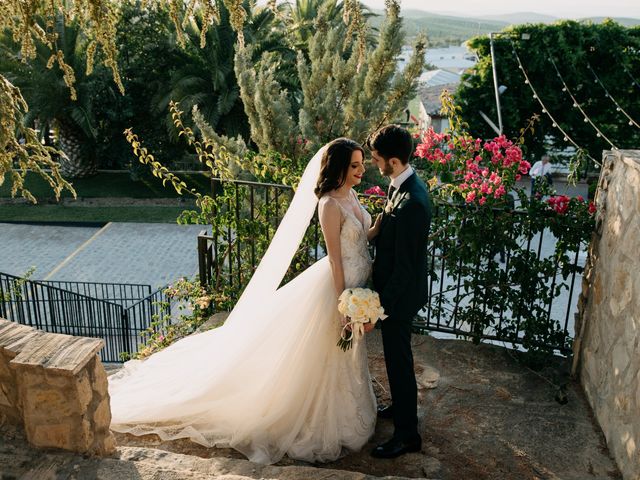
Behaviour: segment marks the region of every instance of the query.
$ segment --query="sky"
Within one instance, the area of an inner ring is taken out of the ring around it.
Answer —
[[[476,16],[498,14],[524,12],[532,12],[564,18],[578,18],[596,16],[611,16],[640,18],[640,0],[508,0],[449,0],[445,2],[440,2],[424,0],[401,0],[401,9],[416,9],[428,11],[434,13],[441,13]],[[380,9],[384,8],[384,0],[363,0],[363,3],[372,8]]]

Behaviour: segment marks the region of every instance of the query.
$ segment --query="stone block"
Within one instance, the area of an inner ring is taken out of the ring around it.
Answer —
[[[117,447],[115,437],[111,432],[107,432],[105,436],[98,441],[96,441],[92,447],[92,452],[94,455],[105,456],[115,453]]]
[[[100,430],[108,430],[111,422],[110,402],[108,396],[102,400],[97,407],[93,415],[94,428],[99,431]]]
[[[73,425],[76,427],[76,434],[74,440],[73,450],[81,452],[85,452],[89,450],[90,447],[94,440],[94,433],[90,421],[83,417],[77,425]]]
[[[0,381],[8,381],[13,378],[13,375],[11,370],[9,367],[8,359],[3,355],[0,352]]]
[[[80,409],[80,413],[84,414],[86,411],[88,406],[92,399],[93,395],[93,391],[89,375],[86,369],[84,369],[76,376],[75,380],[77,396]]]
[[[109,430],[111,418],[106,373],[96,354],[103,344],[102,340],[47,333],[0,319],[0,418],[23,425],[30,443],[39,448],[58,448],[83,453],[106,455],[115,452],[115,439]]]
[[[12,385],[6,384],[0,384],[0,406],[7,407],[16,408],[16,394],[14,389]]]
[[[594,281],[592,289],[592,293],[596,306],[601,304],[604,297],[602,277],[602,273],[599,271],[597,271]]]
[[[54,424],[40,424],[26,427],[27,437],[30,443],[36,447],[45,448],[58,448],[71,450],[73,443],[73,426],[71,422]]]
[[[613,279],[612,292],[611,292],[609,304],[612,314],[616,317],[622,312],[631,301],[631,295],[633,290],[631,287],[631,279],[628,271],[622,265],[613,273]]]
[[[11,425],[23,426],[22,415],[18,409],[12,407],[0,406],[0,425],[6,424]]]
[[[22,399],[25,418],[25,423],[37,422],[39,419],[52,417],[62,419],[78,413],[77,402],[67,397],[62,390],[47,387],[37,390],[32,390],[22,391]]]
[[[93,387],[94,391],[98,392],[102,397],[108,390],[108,381],[106,372],[104,366],[96,356],[96,359],[90,367],[91,377],[92,375]]]

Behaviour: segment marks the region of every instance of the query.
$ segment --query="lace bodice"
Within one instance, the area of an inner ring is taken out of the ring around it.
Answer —
[[[319,208],[322,209],[329,201],[338,205],[342,214],[340,236],[341,254],[345,279],[345,288],[363,286],[367,281],[371,273],[372,262],[368,249],[367,233],[371,225],[372,220],[371,216],[361,204],[360,207],[364,223],[363,225],[352,210],[344,206],[336,199],[327,195],[321,198]]]

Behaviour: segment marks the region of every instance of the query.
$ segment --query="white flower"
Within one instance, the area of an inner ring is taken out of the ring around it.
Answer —
[[[338,311],[349,318],[349,322],[343,327],[338,345],[344,350],[351,348],[354,337],[357,342],[364,333],[364,323],[370,323],[375,324],[384,315],[384,311],[380,304],[379,296],[377,292],[364,288],[355,288],[351,289],[345,289],[339,297],[338,302]]]

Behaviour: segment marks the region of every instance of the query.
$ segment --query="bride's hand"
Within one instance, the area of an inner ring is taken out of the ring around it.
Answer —
[[[378,214],[373,224],[370,228],[367,236],[368,240],[372,240],[374,238],[379,234],[381,221],[382,221],[382,214]]]
[[[363,325],[365,334],[366,333],[368,333],[374,330],[375,326],[373,323],[369,322],[368,322]]]
[[[343,316],[345,315],[341,316],[341,325],[344,329],[345,325],[347,331],[351,331],[351,326],[349,325],[347,325],[350,320],[351,319],[347,316]]]

